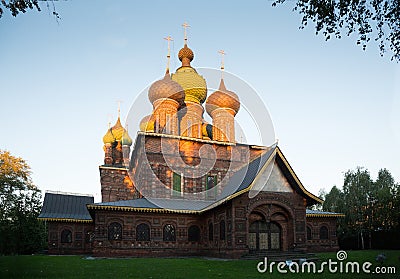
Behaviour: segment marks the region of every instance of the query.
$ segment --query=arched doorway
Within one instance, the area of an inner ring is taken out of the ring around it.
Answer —
[[[281,228],[277,223],[273,222],[268,223],[264,220],[257,220],[252,223],[249,227],[249,251],[254,251],[281,250]]]

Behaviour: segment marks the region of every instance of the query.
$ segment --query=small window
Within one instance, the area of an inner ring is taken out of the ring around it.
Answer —
[[[206,178],[206,192],[207,198],[215,198],[216,194],[216,189],[218,188],[214,187],[217,185],[217,176],[215,175],[207,175]]]
[[[86,243],[90,243],[93,242],[95,234],[93,232],[89,231],[85,233],[85,241]]]
[[[221,221],[220,222],[220,240],[225,240],[225,233],[226,235],[225,228],[225,221],[223,220]]]
[[[181,196],[181,175],[174,172],[173,175],[172,181],[173,185],[172,184],[173,194],[175,196]]]
[[[140,223],[136,228],[136,240],[139,241],[150,241],[150,229],[148,225],[144,223]]]
[[[208,232],[209,241],[213,241],[214,237],[213,228],[213,224],[211,223],[209,223]]]
[[[306,231],[307,229],[307,240],[311,240],[312,238],[312,232],[311,228],[307,226]]]
[[[188,241],[194,242],[198,242],[200,239],[200,228],[197,226],[195,225],[193,225],[189,227],[188,232]]]
[[[114,222],[115,223],[111,223],[108,228],[108,239],[111,240],[121,240],[122,238],[122,227],[120,223]]]
[[[164,226],[163,233],[163,240],[166,241],[176,241],[175,227],[171,224],[168,224]]]
[[[61,233],[61,243],[71,243],[72,241],[72,234],[71,230],[67,229],[64,229]]]
[[[328,232],[328,228],[326,226],[322,226],[320,229],[320,239],[321,239],[325,240],[329,238]]]

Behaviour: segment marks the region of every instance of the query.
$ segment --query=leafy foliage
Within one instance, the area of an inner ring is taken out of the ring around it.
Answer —
[[[40,11],[41,11],[38,0],[1,0],[0,5],[0,18],[1,18],[4,12],[2,6],[7,10],[9,10],[14,17],[21,13],[25,13],[29,10],[37,9],[35,10]],[[53,9],[52,14],[55,16],[56,20],[60,19],[59,14],[56,12],[53,0],[41,0],[41,2],[46,2],[47,7],[50,11],[49,3],[47,2],[51,1],[53,6]]]
[[[370,239],[373,232],[387,231],[386,232],[398,230],[400,226],[400,193],[400,185],[395,183],[394,179],[387,169],[381,169],[378,174],[378,178],[374,181],[371,179],[369,171],[359,167],[355,170],[350,170],[345,173],[344,180],[343,191],[334,186],[331,190],[325,197],[325,201],[323,205],[323,210],[344,213],[346,217],[338,220],[338,237],[360,235],[362,240],[368,234]]]
[[[34,252],[43,247],[45,236],[45,231],[42,223],[37,220],[41,207],[41,193],[33,184],[30,175],[31,174],[29,165],[23,159],[14,157],[7,151],[0,150],[0,254],[25,254]]]
[[[315,23],[316,34],[322,32],[327,41],[333,36],[340,39],[343,33],[349,36],[354,33],[358,33],[357,43],[365,50],[372,37],[378,42],[381,56],[389,49],[393,52],[392,60],[400,61],[400,0],[302,0],[297,0],[294,10],[299,12],[302,16],[301,29],[307,26],[309,21]],[[275,6],[287,1],[285,0],[275,0],[272,5]]]

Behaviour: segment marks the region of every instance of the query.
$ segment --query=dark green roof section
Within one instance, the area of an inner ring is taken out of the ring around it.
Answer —
[[[41,219],[59,219],[78,220],[86,220],[90,221],[92,219],[86,207],[87,204],[92,204],[94,200],[93,196],[78,195],[63,193],[58,193],[46,192],[41,212],[38,218]]]

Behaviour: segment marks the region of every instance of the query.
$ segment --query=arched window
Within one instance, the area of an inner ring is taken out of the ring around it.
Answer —
[[[225,222],[226,221],[222,220],[220,222],[220,240],[225,240]]]
[[[326,226],[322,226],[320,229],[320,234],[319,232],[320,239],[326,239],[330,238],[328,236],[328,228]]]
[[[213,224],[211,223],[209,223],[208,231],[208,235],[209,241],[213,241],[214,237],[213,230]]]
[[[150,241],[150,228],[147,224],[143,223],[140,223],[136,228],[136,240],[139,241]]]
[[[64,229],[61,233],[61,243],[71,243],[72,241],[72,232],[68,229]]]
[[[200,228],[198,226],[194,225],[193,225],[189,227],[188,232],[188,241],[196,242],[200,240]]]
[[[114,222],[110,224],[108,228],[108,239],[111,240],[121,240],[122,238],[122,225],[116,222]]]
[[[311,228],[307,226],[306,230],[307,234],[307,240],[311,240],[312,238],[312,232]]]
[[[163,240],[166,241],[176,241],[175,227],[171,224],[167,224],[164,226],[163,233]]]

